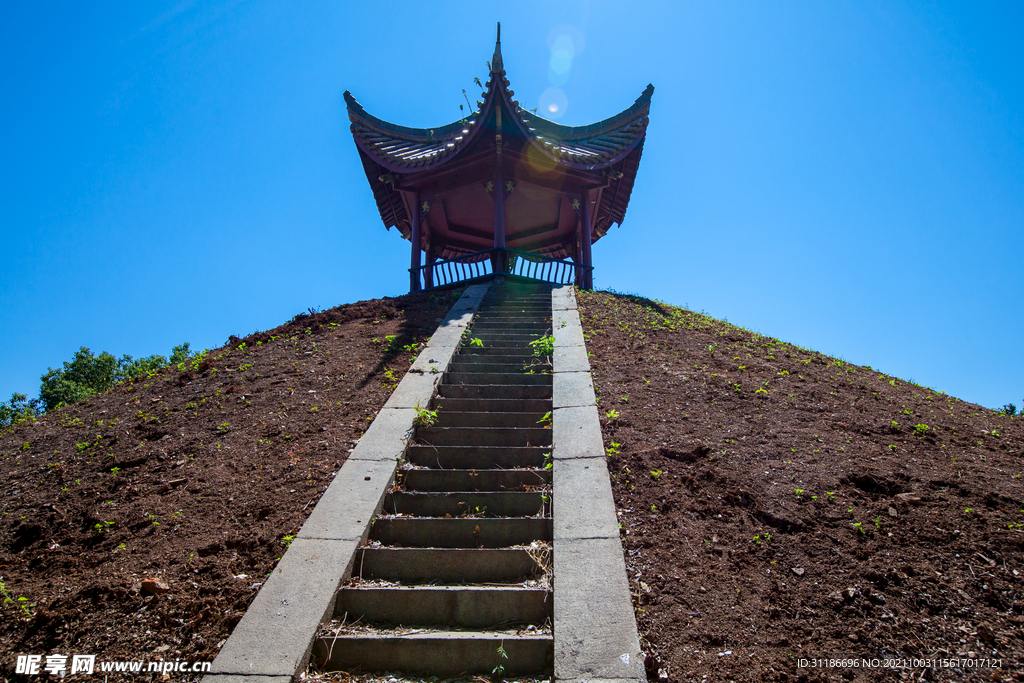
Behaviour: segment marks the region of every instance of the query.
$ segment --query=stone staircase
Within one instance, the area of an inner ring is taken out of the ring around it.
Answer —
[[[498,673],[507,676],[551,677],[553,670],[551,544],[552,375],[549,358],[535,355],[529,343],[551,333],[551,286],[494,282],[481,303],[475,320],[448,368],[429,409],[438,413],[433,424],[423,424],[422,414],[393,489],[385,497],[382,512],[375,518],[368,539],[356,554],[350,583],[339,590],[331,623],[314,642],[312,656],[320,669],[350,671],[391,671],[410,675],[449,676]]]

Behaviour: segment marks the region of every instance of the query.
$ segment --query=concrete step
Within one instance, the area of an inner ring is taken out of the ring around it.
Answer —
[[[455,355],[447,370],[451,371],[454,367],[477,365],[490,365],[513,366],[520,370],[525,365],[531,365],[539,358],[532,353],[532,349],[527,352],[519,351],[511,355],[492,353],[473,353],[468,349],[462,349],[463,353]]]
[[[446,412],[465,412],[483,410],[481,409],[492,410],[499,413],[526,412],[540,414],[551,410],[551,399],[489,399],[483,400],[479,399],[451,398],[435,397],[432,404],[434,408],[439,409],[439,417]]]
[[[448,398],[477,399],[546,399],[550,401],[552,397],[552,386],[520,385],[479,385],[475,386],[463,385],[439,385],[438,392],[441,397]]]
[[[438,410],[438,418],[434,425],[435,428],[452,427],[512,427],[533,428],[551,425],[552,415],[547,413],[511,412],[461,412],[450,410]],[[487,408],[487,405],[477,401],[476,409]],[[546,421],[540,421],[547,415]]]
[[[518,321],[509,319],[491,320],[475,320],[469,336],[479,336],[484,332],[494,332],[531,335],[535,337],[542,336],[551,329],[550,323],[543,321]]]
[[[442,384],[460,385],[552,385],[552,374],[528,374],[523,372],[515,373],[460,372],[444,372]]]
[[[525,549],[449,549],[366,547],[358,551],[354,567],[353,574],[366,581],[379,580],[392,581],[408,585],[423,584],[466,584],[477,583],[515,584],[543,576],[544,571]]]
[[[474,346],[470,340],[477,338],[481,340],[485,347],[489,345],[494,345],[500,342],[509,343],[522,343],[527,344],[543,336],[542,334],[533,334],[525,332],[494,329],[486,329],[480,331],[472,330],[464,345]]]
[[[342,588],[336,601],[334,615],[350,623],[356,620],[377,626],[432,626],[480,629],[505,628],[530,624],[541,626],[552,617],[552,603],[550,591],[538,588],[465,586],[382,587],[358,586]]]
[[[465,674],[491,674],[497,666],[504,666],[503,676],[549,676],[553,668],[553,640],[550,634],[531,634],[513,635],[506,633],[445,631],[441,632],[417,632],[406,635],[343,635],[318,639],[314,642],[313,655],[328,670],[349,670],[356,667],[370,671],[400,671],[404,673],[437,676],[457,676]],[[502,648],[505,658],[497,651]]]
[[[535,357],[532,351],[529,347],[487,346],[483,346],[463,345],[458,348],[458,351],[453,358],[460,359],[465,356],[501,356],[507,359],[505,362],[516,362],[515,359],[521,358],[531,358]]]
[[[467,359],[449,365],[447,373],[476,373],[522,375],[553,375],[550,365],[540,358],[518,358],[509,363],[486,362],[489,360],[502,357],[498,356],[486,356],[475,359]],[[478,361],[483,358],[483,362]]]
[[[471,446],[436,446],[410,445],[406,453],[406,459],[411,463],[418,466],[432,468],[474,469],[482,470],[495,469],[530,468],[542,468],[546,463],[545,453],[550,457],[552,447],[515,447],[499,446],[493,447]]]
[[[499,349],[503,349],[502,354],[511,356],[524,354],[529,355],[533,355],[533,350],[528,344],[537,337],[526,335],[519,339],[496,338],[492,335],[485,332],[482,337],[475,337],[467,338],[466,342],[460,347],[460,353],[465,351],[486,348]],[[472,344],[470,340],[480,338],[480,344]]]
[[[504,305],[518,303],[547,303],[550,307],[550,292],[544,292],[539,291],[512,295],[506,295],[490,294],[482,299],[481,308],[487,308],[497,305]]]
[[[502,491],[531,490],[537,487],[546,487],[551,485],[551,470],[543,469],[520,469],[502,470],[486,469],[482,470],[462,469],[406,469],[402,471],[401,482],[404,490],[411,491]]]
[[[522,374],[528,370],[535,369],[529,358],[524,359],[516,358],[510,362],[500,362],[504,359],[499,356],[467,356],[449,364],[447,372],[477,372]]]
[[[535,425],[531,428],[497,427],[492,428],[482,427],[448,427],[438,427],[420,428],[416,430],[415,443],[423,445],[444,446],[455,446],[469,444],[480,446],[508,446],[512,447],[535,446],[551,447],[552,439],[552,429]]]
[[[552,538],[552,523],[550,518],[529,517],[525,518],[430,518],[380,517],[374,522],[369,538],[387,546],[400,546],[410,548],[504,548],[517,545],[527,545],[536,540],[550,542]]]
[[[485,518],[508,517],[526,517],[549,513],[551,507],[549,494],[538,492],[515,491],[510,492],[415,492],[396,491],[385,495],[383,514],[398,514],[422,517],[446,517],[444,515]]]

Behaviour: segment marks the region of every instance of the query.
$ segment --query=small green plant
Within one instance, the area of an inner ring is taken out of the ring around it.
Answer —
[[[118,472],[121,471],[121,468],[114,466],[116,467],[112,467],[110,471],[113,477],[116,477]]]
[[[552,336],[542,336],[535,340],[528,343],[535,357],[547,357],[553,355],[555,338]]]
[[[552,422],[552,413],[553,412],[549,411],[543,415],[540,420],[536,422],[545,426],[550,426]]]
[[[223,435],[229,432],[230,426],[228,422],[224,422],[215,427],[215,432],[219,435]]]
[[[658,480],[659,480],[661,475],[663,474],[663,470],[652,470],[650,473],[653,479]]]
[[[497,647],[497,653],[500,657],[498,665],[496,665],[492,671],[492,676],[498,677],[499,676],[503,676],[506,670],[500,660],[507,660],[509,659],[507,654],[503,647],[503,643]]]
[[[874,524],[877,530],[881,528],[881,518],[880,516],[876,516],[873,521]]]
[[[607,457],[613,457],[617,456],[620,452],[620,448],[622,444],[612,441],[609,447],[606,448],[606,453]]]
[[[543,468],[546,470],[550,470],[553,468],[553,464],[550,451],[543,454],[543,459],[544,463]]]
[[[851,524],[855,530],[862,534],[866,534],[867,532],[863,526],[863,522],[856,522]]]
[[[913,429],[915,435],[919,437],[925,436],[930,429],[929,425],[923,424],[916,424]]]
[[[293,540],[294,540],[295,536],[294,534],[290,535],[285,535],[281,540],[281,544],[287,549],[290,545]]]
[[[800,498],[803,496],[804,490],[799,488],[795,488],[794,491],[797,497]]]
[[[34,604],[30,604],[27,597],[20,597],[16,599],[12,595],[4,582],[0,579],[0,594],[3,598],[3,604],[13,604],[22,612],[23,616],[31,617],[32,613],[30,609]]]
[[[826,491],[827,501],[831,503],[834,499],[835,495],[835,491]]]
[[[95,524],[93,528],[94,528],[94,532],[98,535],[103,533],[116,524],[116,521],[103,521]]]
[[[606,413],[606,417],[609,422],[614,422],[620,417],[620,413],[614,409],[611,409]]]
[[[438,418],[438,410],[430,410],[425,407],[420,407],[420,405],[417,401],[416,406],[416,414],[413,420],[413,427],[430,427],[434,425]]]
[[[479,338],[473,337],[475,338],[471,338],[469,343],[473,346],[479,347],[483,347],[484,345],[483,341]]]

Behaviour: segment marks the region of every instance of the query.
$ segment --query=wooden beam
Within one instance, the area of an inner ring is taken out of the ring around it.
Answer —
[[[415,192],[412,195],[412,200],[413,210],[411,216],[411,254],[410,291],[415,292],[420,291],[421,287],[420,282],[420,273],[419,269],[421,265],[420,253],[421,249],[421,212],[419,204],[419,194]]]
[[[536,252],[543,249],[555,246],[561,246],[566,250],[571,252],[571,242],[570,244],[571,234],[564,237],[552,237],[545,239],[518,246],[508,247],[519,251],[532,252]]]
[[[494,240],[493,245],[495,249],[505,250],[505,189],[502,156],[502,129],[501,110],[499,106],[496,110],[497,123],[495,168],[493,197],[494,201]],[[506,272],[506,260],[502,252],[497,252],[498,261],[493,264],[493,272]]]
[[[582,204],[581,209],[581,241],[582,261],[584,266],[592,266],[592,255],[591,251],[592,243],[592,233],[590,201],[589,192],[582,192],[581,199]],[[592,268],[585,268],[583,274],[583,288],[589,290],[593,290]]]
[[[487,231],[474,228],[455,223],[451,221],[447,221],[447,226],[450,232],[457,233],[486,240],[489,242],[493,240],[493,234]]]
[[[481,243],[474,242],[451,237],[436,236],[435,249],[439,252],[449,247],[464,250],[469,253],[488,249],[493,246],[489,242]]]

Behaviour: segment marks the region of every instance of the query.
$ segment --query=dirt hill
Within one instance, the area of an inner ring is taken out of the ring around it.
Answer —
[[[1024,503],[1021,422],[889,376],[752,333],[692,312],[637,298],[601,293],[578,294],[591,354],[638,621],[654,677],[661,668],[670,681],[919,680],[923,670],[797,668],[799,658],[985,658],[1001,660],[1002,670],[936,669],[923,680],[1012,680],[1023,660]],[[297,319],[279,328],[237,339],[198,358],[0,434],[0,478],[6,488],[0,520],[0,575],[12,602],[0,605],[0,667],[10,674],[16,653],[95,653],[107,659],[210,660],[411,360],[459,292],[361,302]],[[159,578],[171,590],[152,597],[141,589],[146,578]]]
[[[662,667],[673,681],[894,680],[1024,680],[1024,487],[1024,425],[1021,421],[893,377],[750,332],[692,312],[633,297],[581,292],[578,298],[594,374],[637,617],[652,671]],[[973,669],[943,661],[922,677],[925,667],[885,669],[886,659],[989,659],[1001,666]],[[879,661],[877,668],[797,666],[800,660],[855,658]]]
[[[150,377],[122,385],[96,398],[52,412],[0,434],[0,476],[5,494],[0,504],[0,580],[10,601],[0,605],[0,672],[14,673],[15,654],[98,654],[98,660],[212,660],[347,455],[461,291],[362,302],[296,318],[281,327],[239,339]],[[170,590],[154,597],[141,590],[143,580],[158,577]]]

